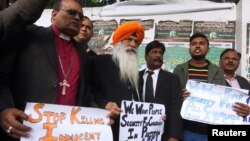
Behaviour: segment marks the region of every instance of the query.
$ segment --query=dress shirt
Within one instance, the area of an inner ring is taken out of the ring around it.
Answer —
[[[145,101],[145,92],[146,80],[148,76],[147,70],[148,71],[153,71],[154,72],[151,76],[153,80],[153,92],[154,90],[153,94],[155,98],[155,93],[158,77],[158,76],[160,69],[152,70],[151,70],[147,68],[146,68],[144,73],[143,76],[143,81],[144,79],[143,83],[144,81],[143,86],[143,96],[142,94],[143,98],[142,96],[143,99],[141,100]]]
[[[234,73],[234,77],[230,79],[224,74],[225,80],[229,83],[231,87],[237,88],[241,88],[237,79],[236,73],[235,75]]]

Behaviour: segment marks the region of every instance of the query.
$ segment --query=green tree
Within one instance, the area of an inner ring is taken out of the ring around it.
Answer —
[[[56,1],[57,0],[50,0],[47,5],[46,8],[52,8]]]

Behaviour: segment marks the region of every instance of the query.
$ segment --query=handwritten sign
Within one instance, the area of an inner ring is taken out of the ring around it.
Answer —
[[[112,133],[111,128],[107,123],[109,122],[109,118],[107,118],[108,111],[101,109],[93,108],[77,107],[58,105],[38,103],[27,103],[25,111],[29,116],[29,120],[24,122],[24,124],[32,128],[29,138],[21,138],[21,141],[70,141],[108,141],[113,141]]]
[[[161,139],[161,135],[163,134],[164,130],[164,121],[162,120],[162,116],[165,115],[165,109],[164,105],[160,104],[146,103],[142,102],[126,101],[122,101],[121,107],[123,111],[121,114],[120,119],[120,137],[119,141],[160,141]]]
[[[184,102],[181,110],[181,114],[184,119],[185,119],[202,122],[204,123],[215,124],[243,124],[243,119],[242,117],[237,115],[235,111],[233,111],[232,107],[235,102],[239,102],[246,103],[247,95],[248,94],[244,92],[234,88],[206,83],[193,81],[189,80],[187,84],[187,88],[190,93],[190,95]]]

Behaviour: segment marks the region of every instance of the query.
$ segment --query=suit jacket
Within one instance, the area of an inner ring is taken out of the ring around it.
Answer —
[[[236,75],[236,78],[239,84],[241,89],[244,89],[249,90],[249,91],[248,95],[250,95],[250,83],[247,81],[248,80],[243,77],[239,75]],[[226,85],[231,87],[231,86],[226,80]]]
[[[54,35],[53,31],[51,27],[47,28],[32,25],[27,27],[23,35],[23,39],[18,48],[6,56],[0,63],[1,68],[0,71],[0,110],[13,107],[23,110],[27,102],[48,103],[54,104],[56,100],[58,84],[58,80],[57,69],[58,68],[57,59],[56,45],[54,39]],[[85,95],[86,93],[85,80],[87,75],[83,69],[88,69],[85,65],[85,59],[86,53],[84,53],[83,48],[75,43],[75,46],[78,53],[80,64],[80,69],[79,88],[77,98],[77,105],[86,106],[88,101],[87,98],[90,97]],[[5,141],[6,140],[10,141],[10,139],[6,137]],[[13,61],[11,62],[6,58],[9,58]],[[9,78],[11,74],[12,78]]]
[[[98,104],[101,108],[105,108],[106,104],[109,102],[115,102],[120,108],[121,104],[121,100],[132,100],[133,98],[136,100],[139,98],[134,98],[138,95],[135,89],[130,83],[126,83],[126,84],[120,81],[119,73],[119,69],[115,64],[113,60],[111,55],[97,55],[99,56],[95,56],[92,60],[92,67],[91,72],[93,83],[94,89],[93,87],[94,92],[91,92],[97,97],[96,99]],[[114,141],[118,141],[119,139],[119,117],[115,118],[115,123],[112,127]]]
[[[207,83],[222,85],[226,85],[224,77],[224,73],[219,67],[214,64],[207,60],[205,61],[209,63],[208,68],[208,74]],[[186,88],[186,86],[188,79],[188,70],[190,59],[182,64],[177,65],[174,70],[173,73],[178,76],[179,79],[181,84],[181,88]]]
[[[182,99],[180,83],[178,77],[171,73],[163,70],[161,69],[159,72],[155,93],[155,98],[150,101],[145,101],[148,102],[163,104],[165,107],[166,114],[167,118],[165,122],[164,129],[164,133],[162,137],[162,141],[166,141],[169,137],[174,138],[180,139],[181,138],[182,128],[182,119],[180,113],[181,108],[182,104]],[[142,99],[142,93],[143,87],[142,87],[144,83],[143,76],[145,70],[143,70],[139,72],[140,78],[140,96]]]
[[[9,7],[1,11],[0,12],[0,48],[12,48],[12,47],[16,42],[20,40],[20,38],[22,35],[22,31],[24,31],[24,27],[28,24],[32,24],[33,23],[41,16],[42,12],[46,5],[49,0],[19,0],[13,4]],[[16,23],[23,23],[17,25]],[[12,37],[14,36],[15,38]]]

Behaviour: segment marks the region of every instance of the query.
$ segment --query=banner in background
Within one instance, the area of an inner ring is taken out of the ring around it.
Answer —
[[[156,28],[155,39],[160,41],[163,42],[177,43],[180,42],[189,42],[189,38],[192,32],[192,21],[190,20],[183,20],[179,22],[171,21],[159,21],[155,28]],[[173,47],[174,43],[172,46],[170,45],[172,47]],[[177,46],[179,45],[177,44],[176,44]]]
[[[142,19],[120,19],[119,23],[123,23],[129,21],[137,21],[143,24],[145,28],[145,37],[142,43],[138,49],[139,63],[139,70],[143,70],[146,66],[145,57],[145,46],[150,42],[154,40],[158,40],[164,43],[166,49],[163,62],[166,67],[166,70],[172,72],[177,65],[185,62],[190,59],[189,50],[189,39],[192,34],[196,32],[200,32],[204,33],[207,37],[210,43],[210,50],[206,57],[208,59],[214,64],[219,64],[219,57],[221,52],[226,48],[234,48],[235,44],[235,30],[236,22],[234,21],[223,22],[211,21],[200,21],[184,20],[176,21],[164,20],[156,22],[154,19],[140,20]],[[93,50],[98,54],[112,54],[113,45],[111,44],[112,40],[112,34],[115,30],[119,24],[115,19],[107,21],[99,20],[94,21],[94,37],[90,40],[89,47]]]
[[[106,20],[108,21],[101,20],[97,20],[93,21],[93,32],[94,32],[93,36],[89,42],[88,43],[89,46],[91,50],[92,50],[98,54],[108,54],[112,53],[112,47],[106,46],[109,44],[110,40],[111,37],[113,33],[117,27],[118,26],[118,22],[114,19],[115,20]]]

